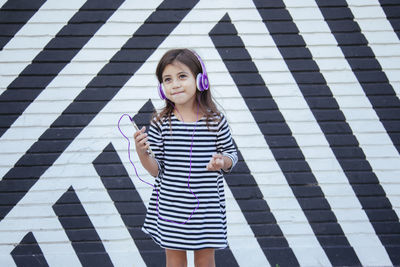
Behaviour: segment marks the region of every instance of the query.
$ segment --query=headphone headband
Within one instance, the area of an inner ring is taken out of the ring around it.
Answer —
[[[204,64],[201,58],[195,51],[191,50],[190,50],[196,57],[198,60],[201,66],[202,72],[202,74],[207,75],[207,72]]]
[[[190,49],[188,49],[198,60],[201,66],[201,73],[198,74],[196,78],[196,82],[198,90],[201,91],[205,91],[209,89],[209,82],[207,72],[204,64],[200,56],[194,51]],[[163,89],[163,87],[162,83],[159,83],[158,88],[158,92],[161,99],[163,100],[167,99]]]

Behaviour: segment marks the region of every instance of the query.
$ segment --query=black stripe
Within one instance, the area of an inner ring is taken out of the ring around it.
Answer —
[[[219,249],[215,250],[215,265],[218,266],[227,266],[238,267],[239,265],[236,260],[232,252],[229,248],[224,248],[226,249]]]
[[[387,18],[398,37],[400,40],[400,4],[398,1],[388,0],[379,0],[379,2]]]
[[[179,23],[178,22],[165,25],[156,24],[151,22],[156,18],[160,16],[160,8],[173,8],[176,1],[172,0],[165,0],[146,20],[145,22],[127,42],[113,57],[110,61],[125,60],[128,58],[140,58],[140,63],[134,68],[130,69],[130,74],[118,80],[114,80],[114,86],[109,86],[111,76],[102,74],[111,72],[112,65],[107,64],[66,109],[30,148],[24,156],[8,171],[0,182],[0,192],[13,192],[14,179],[27,179],[23,189],[7,200],[9,206],[3,207],[0,211],[0,215],[1,221],[37,181],[40,177],[55,161],[73,140],[114,96],[156,49],[140,50],[133,50],[129,48],[133,45],[140,45],[141,39],[136,37],[144,35],[152,36],[162,28],[164,40]],[[181,12],[176,13],[175,10],[169,10],[168,17],[182,20],[184,16],[189,10],[185,14]],[[91,111],[93,112],[87,115],[87,101],[94,99],[98,99],[97,104]],[[162,38],[155,38],[153,47],[158,47],[163,40]],[[35,166],[26,168],[24,162],[35,162]],[[198,1],[191,0],[184,3],[194,6]],[[44,151],[50,154],[42,154],[41,151]]]
[[[211,37],[231,75],[265,138],[276,160],[283,172],[292,190],[319,242],[333,265],[360,265],[359,260],[354,250],[350,245],[341,228],[333,212],[307,162],[282,115],[277,106],[251,58],[229,17],[227,14],[213,30]],[[265,118],[256,112],[257,105],[263,109],[275,112],[275,117]],[[238,74],[232,66],[236,64],[240,64],[242,68],[249,70],[247,75]],[[249,90],[257,91],[257,98],[248,97]],[[323,235],[336,234],[336,239],[328,239]],[[280,9],[271,9],[269,13]],[[261,15],[264,16],[264,12],[259,10]],[[232,58],[240,58],[240,61],[235,60]],[[222,33],[226,33],[220,39]],[[258,86],[252,89],[252,85]],[[291,27],[288,21],[285,22]],[[289,151],[284,150],[289,147]],[[282,151],[284,155],[282,158]]]
[[[239,150],[238,155],[239,161],[231,173],[225,174],[225,180],[229,186],[242,211],[258,242],[266,257],[272,266],[278,264],[281,266],[299,266],[297,259],[289,245],[267,203],[254,178],[251,174]],[[226,60],[226,54],[231,56],[240,55],[244,52],[244,45],[236,34],[236,30],[232,24],[227,14],[212,30],[209,34],[213,42],[224,61],[231,75],[235,75],[235,68],[238,67],[246,71],[250,71],[255,67],[254,64],[241,60],[238,65],[233,61]],[[231,46],[237,47],[238,42],[241,42],[240,49],[233,53],[234,48]],[[253,88],[247,88],[244,90],[250,90],[254,92]]]
[[[317,1],[319,7],[322,14],[351,68],[372,106],[387,132],[398,152],[400,152],[400,135],[398,132],[400,117],[400,101],[382,69],[371,48],[369,47],[368,42],[354,18],[346,2],[343,0],[341,1],[335,1],[335,7],[325,7],[322,3]],[[393,113],[393,109],[398,110]],[[397,121],[397,123],[392,122]]]
[[[141,230],[145,216],[146,208],[142,200],[129,176],[111,142],[93,162],[93,165],[99,175],[126,227],[128,231],[135,243],[147,267],[148,266],[165,266],[165,254],[163,249],[162,249],[153,242],[151,238],[144,234]]]
[[[242,156],[240,150],[238,150],[238,158],[239,160],[237,164],[230,173],[224,174],[226,182],[230,188],[232,193],[238,204],[248,224],[252,230],[264,254],[272,266],[299,266],[297,259],[289,245],[278,224],[255,180]]]
[[[4,47],[15,35],[31,18],[38,10],[44,4],[45,0],[25,0],[13,1],[9,0],[3,5],[0,10],[0,52]]]
[[[276,34],[272,36],[287,64],[314,116],[317,120],[330,146],[347,177],[364,210],[368,211],[367,214],[378,236],[388,252],[393,249],[394,244],[387,241],[386,234],[379,230],[382,224],[388,227],[394,223],[399,225],[398,218],[376,176],[357,140],[353,133],[330,90],[328,87],[324,78],[320,72],[316,63],[312,58],[304,40],[297,32],[292,32],[292,46],[295,45],[292,49],[296,55],[302,55],[301,64],[296,63],[297,60],[290,56],[287,50],[285,50],[285,40],[282,35]],[[283,17],[290,17],[285,9],[277,9],[272,11],[277,16],[283,16],[278,13],[284,13]],[[392,218],[388,221],[382,222],[382,212]],[[277,25],[267,25],[272,32],[277,32]],[[374,195],[374,202],[370,203],[371,195]],[[359,178],[363,175],[363,179]]]
[[[47,267],[49,266],[38,243],[37,242],[32,232],[28,232],[30,233],[26,234],[19,244],[14,248],[10,254],[13,258],[15,263],[18,267]]]
[[[53,209],[65,231],[80,261],[83,266],[98,266],[99,262],[102,266],[114,266],[102,243],[98,234],[74,190],[71,186],[60,198],[53,206]]]
[[[396,234],[389,238],[386,229],[393,227],[400,229],[399,219],[384,191],[377,176],[372,169],[349,126],[344,120],[344,116],[337,107],[338,105],[332,96],[329,88],[323,87],[327,95],[329,95],[330,108],[337,111],[333,116],[341,119],[334,123],[319,123],[335,155],[346,174],[352,187],[368,217],[377,235],[384,246],[393,264],[400,265],[400,245],[394,241]],[[393,112],[392,108],[400,109],[400,102],[376,59],[357,23],[353,19],[341,24],[341,31],[356,30],[352,32],[353,44],[346,45],[349,40],[345,41],[341,36],[333,19],[339,19],[346,16],[352,18],[352,14],[346,3],[341,3],[336,1],[334,9],[318,4],[337,41],[357,78],[399,152],[399,144],[396,140],[398,130],[393,129],[393,120],[400,120],[400,112]],[[364,49],[360,56],[365,57],[361,61],[354,53],[360,49]],[[371,81],[377,80],[377,83],[369,84],[367,79]],[[321,85],[326,86],[325,80],[321,79],[325,82]],[[364,40],[359,43],[355,40]],[[310,100],[309,106],[313,106]],[[320,117],[319,122],[324,120]]]
[[[151,238],[144,234],[141,230],[145,216],[146,208],[131,179],[116,151],[111,142],[93,162],[94,167],[112,200],[128,231],[135,243],[143,259],[147,266],[165,266],[165,251],[155,244]],[[144,125],[148,128],[148,123],[150,120],[151,113],[145,113],[146,108],[153,107],[149,100],[134,118],[135,121],[140,128]],[[133,166],[129,173],[133,173]],[[131,143],[132,147],[135,144]],[[136,156],[134,153],[132,157]]]
[[[21,73],[20,73],[0,96],[0,117],[4,119],[0,126],[0,138],[7,130],[18,118],[25,110],[59,73],[73,58],[92,37],[96,32],[118,8],[125,0],[108,1],[110,0],[88,0],[81,8],[57,34]],[[97,4],[101,6],[101,10],[95,10]]]

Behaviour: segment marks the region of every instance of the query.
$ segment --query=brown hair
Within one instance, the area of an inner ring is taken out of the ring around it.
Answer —
[[[198,74],[202,72],[202,68],[199,60],[193,52],[188,49],[173,49],[166,52],[160,60],[157,66],[156,71],[156,75],[158,80],[161,85],[162,81],[162,74],[167,65],[172,64],[175,62],[179,62],[187,66],[191,71],[195,78],[196,78]],[[210,89],[203,91],[196,90],[196,102],[199,106],[199,113],[203,113],[206,118],[207,127],[209,128],[209,122],[215,120],[215,114],[219,117],[220,113],[215,104],[212,98]],[[169,118],[170,123],[171,121],[171,116],[174,110],[174,105],[170,100],[166,99],[165,101],[166,105],[161,111],[160,113],[155,112],[153,115],[153,120],[157,122],[165,118]]]

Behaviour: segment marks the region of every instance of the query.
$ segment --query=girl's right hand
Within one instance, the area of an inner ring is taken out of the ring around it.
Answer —
[[[140,130],[135,132],[134,135],[136,150],[138,154],[147,154],[147,151],[150,145],[147,141],[148,141],[148,136],[145,132],[146,127],[144,125]]]

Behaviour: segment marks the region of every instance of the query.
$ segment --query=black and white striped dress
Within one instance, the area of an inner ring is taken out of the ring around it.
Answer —
[[[232,168],[238,161],[236,149],[233,143],[228,123],[223,115],[218,118],[220,122],[210,122],[208,129],[205,118],[200,119],[197,123],[183,123],[172,114],[171,122],[167,119],[156,123],[152,122],[149,128],[149,142],[154,153],[159,167],[159,174],[155,181],[155,185],[158,192],[158,202],[157,200],[157,193],[154,189],[149,203],[145,220],[142,230],[151,236],[155,242],[164,248],[184,250],[195,250],[207,248],[221,249],[227,247],[227,223],[226,218],[223,173],[207,171],[206,167],[213,154],[220,153],[231,158],[233,163]],[[190,190],[188,186],[188,179],[190,167],[190,154],[193,132],[196,125],[193,141],[190,183]],[[159,214],[156,209],[157,202]],[[196,194],[196,198],[190,191]]]

